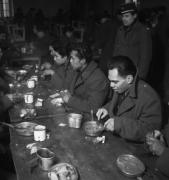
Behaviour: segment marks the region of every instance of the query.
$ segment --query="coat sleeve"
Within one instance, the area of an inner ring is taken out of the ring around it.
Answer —
[[[160,172],[169,178],[169,171],[168,167],[169,161],[169,148],[166,148],[162,154],[158,159],[156,165],[156,166],[159,172]]]
[[[168,146],[169,146],[169,122],[165,127],[162,133],[163,133],[165,140]]]
[[[157,159],[156,166],[154,170],[152,169],[153,170],[148,169],[148,170],[144,175],[142,179],[145,180],[167,180],[169,179],[169,175],[168,166],[167,166],[169,163],[169,148],[166,148],[161,156]]]
[[[144,103],[138,107],[140,108],[137,115],[132,115],[132,117],[126,116],[119,116],[114,117],[115,121],[115,132],[125,139],[127,139],[135,141],[144,141],[145,139],[145,135],[149,132],[155,129],[159,129],[161,125],[161,105],[160,100],[156,98],[156,100],[154,97],[154,99],[146,101],[146,104],[144,100]]]
[[[0,114],[1,116],[3,112],[4,113],[6,111],[11,107],[12,107],[13,103],[12,105],[12,102],[8,97],[4,95],[0,95]]]
[[[76,95],[76,94],[72,96],[69,100],[67,104],[68,106],[75,109],[79,111],[86,112],[90,113],[91,109],[93,109],[95,113],[103,104],[106,98],[108,91],[108,83],[106,79],[103,81],[97,81],[97,80],[90,85],[88,91],[88,98],[83,98],[81,95],[80,97]]]
[[[145,79],[148,73],[151,60],[152,56],[152,42],[150,32],[144,28],[140,31],[139,37],[140,41],[140,45],[139,49],[140,48],[139,52],[140,54],[139,53],[140,58],[138,66],[139,74],[140,78]]]

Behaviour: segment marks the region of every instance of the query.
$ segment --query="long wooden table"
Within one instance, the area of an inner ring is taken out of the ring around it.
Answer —
[[[69,124],[67,122],[67,116],[66,112],[57,111],[59,113],[55,112],[56,116],[52,118],[32,119],[30,120],[32,121],[46,126],[50,134],[50,138],[42,142],[38,142],[42,147],[46,147],[55,153],[56,157],[56,163],[66,162],[71,164],[77,168],[79,174],[80,180],[126,180],[131,178],[124,176],[118,169],[116,165],[116,160],[119,155],[124,154],[133,154],[140,158],[146,165],[152,166],[154,163],[154,159],[151,155],[146,152],[143,144],[137,144],[129,142],[108,132],[103,133],[106,137],[105,144],[100,143],[96,144],[87,139],[83,128],[77,129],[69,128],[67,124],[64,128],[58,125],[61,123]],[[30,143],[34,143],[33,136],[27,137],[18,135],[13,129],[10,129],[11,143],[10,145],[15,166],[18,180],[48,180],[48,175],[47,177],[48,172],[41,170],[39,166],[36,158],[36,154],[31,155],[29,150],[25,147]],[[15,117],[16,113],[20,106],[16,107],[10,112],[11,122],[20,120]],[[50,114],[52,109],[44,107],[38,111],[46,114]]]

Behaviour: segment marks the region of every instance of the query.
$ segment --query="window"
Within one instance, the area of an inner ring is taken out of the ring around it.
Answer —
[[[13,14],[13,0],[0,0],[0,17],[9,17],[13,16],[14,12]]]

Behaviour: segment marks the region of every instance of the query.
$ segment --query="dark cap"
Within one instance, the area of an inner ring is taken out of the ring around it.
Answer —
[[[136,12],[137,14],[137,8],[135,4],[136,3],[125,3],[127,4],[123,4],[120,6],[119,13],[122,14],[132,12]]]

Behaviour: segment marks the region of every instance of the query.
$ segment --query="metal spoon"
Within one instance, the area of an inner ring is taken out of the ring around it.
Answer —
[[[94,121],[93,109],[91,109],[91,121]]]

